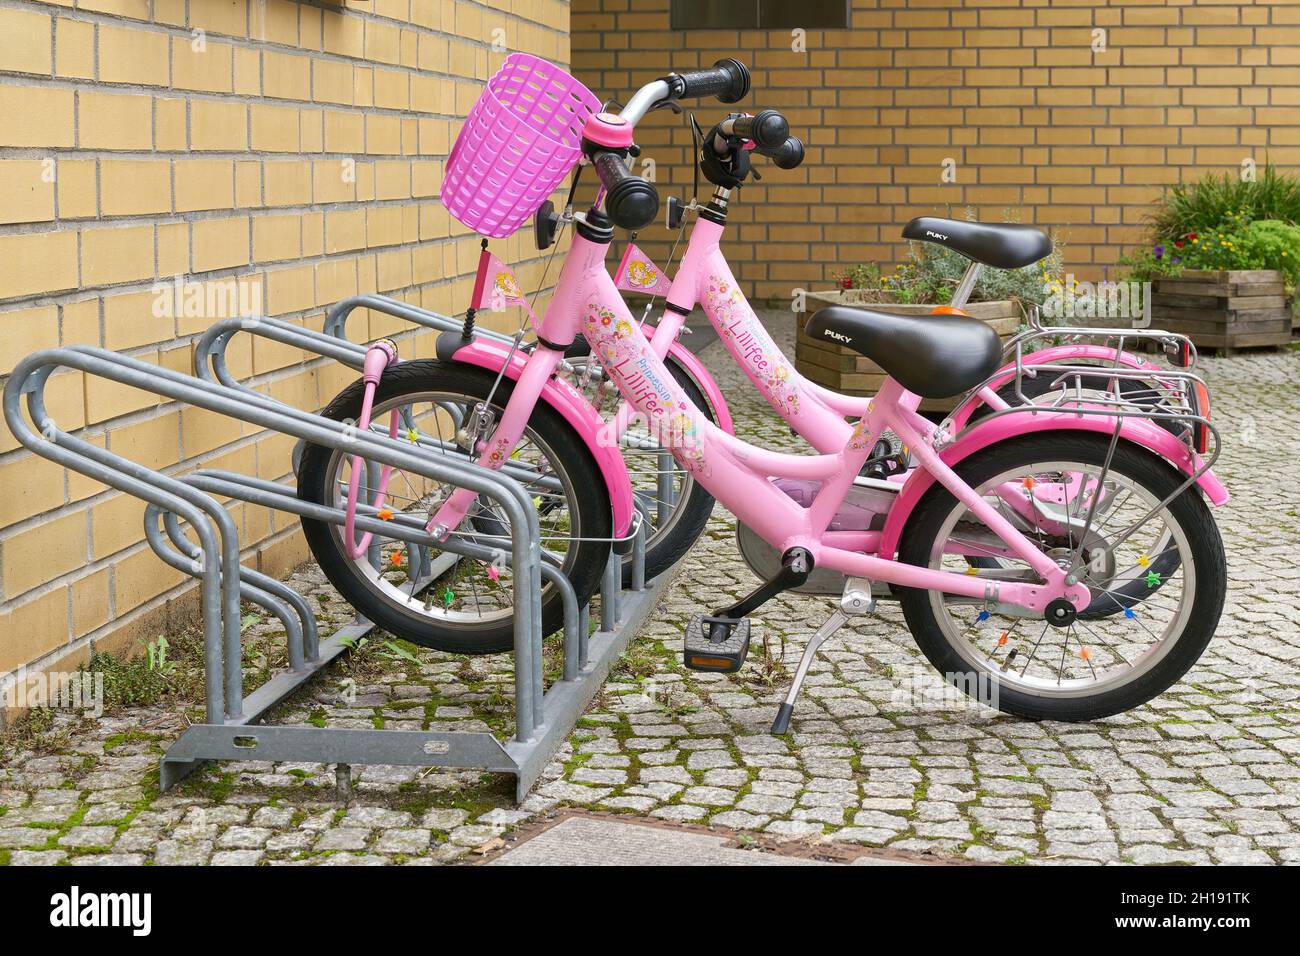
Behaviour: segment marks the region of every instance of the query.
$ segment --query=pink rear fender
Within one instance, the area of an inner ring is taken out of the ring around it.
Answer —
[[[1074,416],[1063,412],[1003,416],[975,426],[939,455],[948,466],[954,466],[967,457],[999,442],[1030,433],[1049,431],[1084,431],[1109,436],[1113,434],[1111,420],[1102,416]],[[1192,474],[1197,467],[1197,461],[1184,444],[1168,431],[1148,419],[1129,419],[1121,426],[1121,437],[1158,455],[1186,474]],[[910,514],[926,491],[935,483],[935,477],[919,469],[911,475],[889,513],[882,531],[879,556],[891,559],[896,555],[902,533]],[[1215,506],[1227,503],[1229,496],[1224,484],[1211,472],[1205,472],[1196,483]]]
[[[1076,364],[1090,362],[1114,362],[1117,358],[1122,367],[1155,372],[1160,369],[1157,365],[1137,355],[1122,351],[1117,354],[1116,350],[1102,346],[1083,344],[1073,344],[1042,349],[1025,355],[1023,361],[1025,365]],[[951,415],[956,431],[965,427],[974,411],[984,403],[976,393]],[[1015,364],[1011,363],[1002,367],[994,378],[989,381],[988,387],[995,392],[1015,378]]]
[[[633,501],[631,480],[617,442],[602,441],[604,421],[580,392],[566,381],[553,377],[547,383],[541,395],[542,400],[559,412],[578,433],[591,452],[604,479],[612,505],[615,536],[622,537],[629,533],[635,506]],[[450,360],[477,366],[496,372],[500,370],[509,348],[480,337],[458,349],[450,356]],[[527,361],[527,355],[516,351],[504,374],[513,381],[517,381]]]
[[[718,426],[728,434],[735,435],[733,423],[726,400],[720,388],[707,369],[699,360],[696,355],[679,342],[674,341],[669,347],[667,360],[677,362],[700,389],[712,408]]]

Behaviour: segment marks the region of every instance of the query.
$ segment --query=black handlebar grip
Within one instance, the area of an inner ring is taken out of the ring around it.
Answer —
[[[711,69],[687,71],[674,74],[665,78],[672,88],[674,98],[716,96],[719,101],[725,104],[736,103],[748,94],[750,86],[750,75],[744,64],[733,58],[724,58],[717,61]]]
[[[659,207],[659,194],[652,184],[628,171],[622,156],[614,152],[598,152],[591,161],[602,184],[606,188],[605,211],[612,223],[619,228],[635,231],[642,229],[657,220]]]
[[[752,116],[737,117],[733,122],[732,131],[734,136],[753,141],[758,149],[775,149],[783,145],[789,135],[789,126],[785,117],[776,110],[765,109]]]
[[[800,165],[805,157],[804,143],[796,137],[791,136],[778,146],[772,149],[758,148],[758,152],[770,159],[777,167],[786,170],[793,169]]]

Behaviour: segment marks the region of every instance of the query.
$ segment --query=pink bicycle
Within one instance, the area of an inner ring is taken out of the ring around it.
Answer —
[[[763,110],[752,116],[734,112],[696,139],[699,170],[714,188],[708,203],[684,205],[670,199],[668,227],[681,229],[684,214],[696,210],[700,217],[692,229],[680,265],[665,294],[666,306],[653,327],[643,326],[657,355],[665,360],[696,406],[709,411],[716,425],[733,434],[727,400],[703,363],[677,345],[686,319],[698,304],[730,357],[791,429],[821,453],[840,450],[867,407],[868,399],[833,392],[802,376],[777,346],[744,295],[721,250],[733,190],[755,174],[750,156],[756,151],[782,169],[795,169],[805,158],[802,142],[789,134],[788,121],[776,110]],[[1137,337],[1131,330],[1043,328],[1032,314],[1031,327],[1004,347],[1004,364],[987,391],[977,388],[954,410],[947,428],[957,431],[971,420],[1012,403],[1060,401],[1064,378],[1048,373],[1047,366],[1117,366],[1143,373],[1117,382],[1130,406],[1161,404],[1164,389],[1153,378],[1159,367],[1123,347]],[[987,227],[980,223],[923,217],[906,225],[904,238],[951,245],[972,260],[941,313],[961,314],[984,266],[1014,270],[1037,262],[1051,251],[1050,240],[1039,231],[1025,227]],[[637,472],[657,476],[668,491],[646,496],[655,509],[649,565],[655,572],[676,562],[695,541],[713,502],[688,475],[680,476],[663,467]],[[614,278],[620,289],[660,292],[666,283],[657,267],[629,241]],[[779,565],[779,554],[742,523],[737,528],[739,550],[759,578],[769,577]],[[892,443],[879,440],[863,468],[863,476],[882,478],[908,465]],[[625,405],[615,423],[624,437],[624,458],[660,452],[655,442],[635,428]],[[797,589],[806,593],[841,593],[837,575],[816,573]],[[1070,384],[1095,395],[1105,395],[1112,384],[1101,367]],[[777,482],[793,498],[814,493],[815,482]],[[1172,415],[1160,423],[1175,433],[1186,433],[1188,426]],[[1166,348],[1179,353],[1186,342],[1156,334]],[[1046,336],[1070,339],[1066,344],[1044,345]],[[1016,375],[1016,368],[1032,367],[1029,378]],[[691,518],[676,523],[676,508]]]
[[[603,263],[615,226],[639,229],[657,215],[657,193],[625,168],[635,123],[650,109],[686,96],[735,97],[744,69],[726,60],[713,69],[672,75],[643,87],[619,115],[591,114],[582,125],[581,149],[603,184],[592,209],[575,217],[576,232],[531,353],[448,333],[439,342],[437,361],[395,364],[373,390],[374,409],[403,407],[420,432],[536,484],[546,547],[569,574],[581,601],[591,594],[612,542],[631,532],[635,504],[617,443],[578,391],[554,373],[580,331],[629,405],[692,478],[780,555],[780,569],[748,598],[693,621],[686,634],[686,664],[700,669],[733,670],[743,664],[748,644],[747,615],[776,593],[803,584],[814,569],[833,571],[846,582],[841,607],[810,642],[777,726],[783,730],[812,653],[849,615],[871,609],[873,582],[897,593],[918,646],[951,681],[1003,710],[1037,717],[1087,719],[1127,709],[1159,693],[1191,667],[1214,632],[1227,584],[1222,545],[1200,491],[1219,504],[1227,495],[1210,470],[1218,447],[1204,383],[1187,368],[1164,370],[1059,363],[1051,366],[1052,388],[1028,395],[1034,371],[1019,345],[1008,379],[998,338],[985,324],[960,316],[908,318],[854,309],[827,309],[810,319],[808,333],[841,342],[880,363],[891,377],[852,426],[845,425],[839,449],[814,456],[783,455],[746,444],[715,425],[671,375],[623,302]],[[405,638],[451,648],[497,649],[510,618],[499,574],[469,608],[386,577],[387,569],[327,560],[312,540],[327,574],[363,614]],[[454,533],[497,539],[510,532],[468,492],[418,486],[386,499],[439,540]],[[968,224],[936,238],[983,258],[1047,253],[1047,237],[1025,228]],[[308,447],[300,471],[300,495],[334,503],[350,484],[345,457]],[[915,411],[922,397],[977,393],[989,411],[976,423],[959,414],[938,428]],[[909,448],[905,471],[877,479],[860,474],[887,432]],[[842,421],[851,401],[816,389],[810,392]],[[1134,381],[1159,394],[1143,403],[1118,383]],[[716,285],[715,313],[739,301]],[[790,482],[816,491],[802,502],[790,493]],[[1009,385],[1021,401],[1013,405],[997,392]],[[309,539],[332,530],[308,527]]]

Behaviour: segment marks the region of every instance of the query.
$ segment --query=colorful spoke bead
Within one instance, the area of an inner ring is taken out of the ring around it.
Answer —
[[[982,610],[977,614],[976,623],[983,622],[991,617],[991,613],[986,610]]]
[[[1124,616],[1129,619],[1136,619],[1137,615],[1135,611],[1131,608],[1124,608]]]
[[[1145,583],[1150,588],[1155,588],[1161,584],[1161,574],[1155,571],[1149,571],[1145,577]]]
[[[444,592],[443,597],[444,605],[450,607],[455,600],[455,593],[449,589]]]
[[[391,521],[393,518],[393,512],[387,508],[382,508],[377,512],[377,516],[380,520],[387,521]]]
[[[418,442],[419,434],[416,428],[412,427],[407,430],[406,437],[409,442],[414,444]]]
[[[498,581],[500,578],[500,570],[495,564],[488,567],[487,573],[489,578],[494,581]]]

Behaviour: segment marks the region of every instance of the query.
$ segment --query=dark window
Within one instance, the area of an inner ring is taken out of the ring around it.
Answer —
[[[680,30],[737,29],[845,29],[849,27],[850,0],[671,0],[671,28]]]

